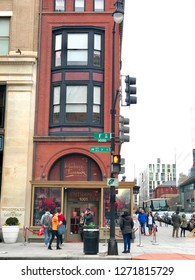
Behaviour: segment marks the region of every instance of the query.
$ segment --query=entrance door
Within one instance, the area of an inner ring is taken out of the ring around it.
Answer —
[[[68,213],[67,218],[68,216],[67,223],[67,230],[66,232],[67,236],[67,241],[72,241],[76,242],[81,241],[81,239],[79,231],[79,226],[80,214],[88,207],[92,208],[91,209],[91,211],[94,216],[94,223],[97,224],[98,224],[99,219],[98,216],[98,202],[92,203],[82,203],[78,202],[78,203],[73,202],[69,202],[68,205]]]

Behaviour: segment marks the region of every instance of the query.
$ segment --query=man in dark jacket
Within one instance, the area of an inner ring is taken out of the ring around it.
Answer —
[[[173,237],[175,236],[175,232],[176,234],[177,239],[179,237],[178,234],[181,223],[181,218],[179,214],[179,211],[176,211],[176,213],[172,215],[172,223],[173,227],[172,236]]]
[[[86,210],[84,216],[84,224],[87,225],[88,225],[94,221],[94,218],[92,212],[91,214],[91,209],[90,208],[86,208]]]
[[[123,215],[121,215],[120,222],[120,228],[122,232],[124,244],[124,251],[121,253],[130,253],[131,239],[131,234],[133,230],[134,224],[133,220],[129,213],[126,211],[125,210]]]

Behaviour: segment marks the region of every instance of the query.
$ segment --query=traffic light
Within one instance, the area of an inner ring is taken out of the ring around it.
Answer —
[[[112,155],[111,158],[112,162],[111,163],[111,173],[114,174],[119,174],[121,170],[121,156],[119,155]]]
[[[130,136],[128,135],[126,135],[126,133],[128,134],[130,130],[129,128],[130,127],[125,125],[129,125],[130,120],[128,119],[130,118],[126,118],[122,116],[120,116],[119,123],[120,123],[119,128],[119,138],[122,143],[125,142],[129,142],[130,140]]]
[[[136,95],[136,87],[130,85],[136,85],[136,78],[130,77],[128,74],[125,79],[126,86],[125,90],[126,94],[126,98],[125,101],[127,106],[130,106],[132,104],[137,104],[137,98],[136,96],[132,96],[132,95]]]

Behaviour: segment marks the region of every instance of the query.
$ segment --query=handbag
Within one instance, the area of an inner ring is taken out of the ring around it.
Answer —
[[[37,234],[39,235],[37,236],[41,236],[44,235],[44,226],[41,226]]]
[[[66,230],[66,226],[63,224],[61,225],[59,225],[58,228],[58,234],[60,235],[65,234]]]
[[[134,240],[136,238],[135,233],[133,230],[131,233],[131,239]]]

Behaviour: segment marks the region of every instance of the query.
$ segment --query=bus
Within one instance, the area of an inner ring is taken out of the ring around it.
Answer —
[[[167,200],[168,199],[162,198],[154,198],[152,199],[148,199],[150,200],[143,201],[143,210],[144,208],[145,212],[150,211],[154,212],[161,211],[169,211],[169,206]]]

